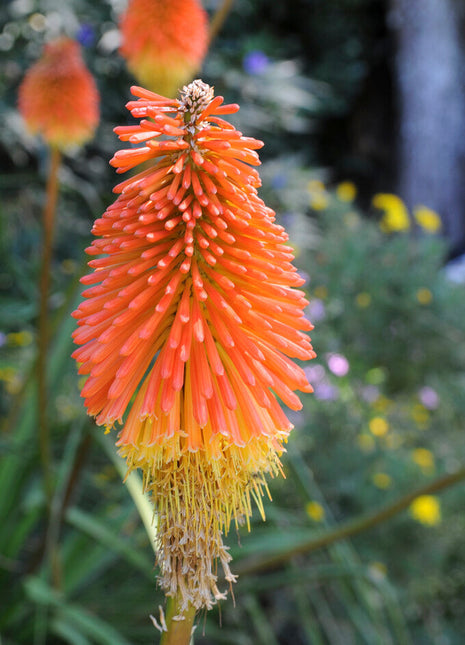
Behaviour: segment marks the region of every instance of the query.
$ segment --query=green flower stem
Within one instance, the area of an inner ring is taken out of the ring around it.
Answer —
[[[223,0],[222,4],[219,6],[210,23],[209,34],[209,42],[211,43],[218,34],[226,18],[232,7],[234,0]]]
[[[144,494],[142,481],[136,470],[128,473],[125,460],[118,456],[113,440],[110,435],[102,435],[100,431],[97,435],[98,440],[113,463],[118,472],[124,480],[129,493],[133,500],[149,537],[152,548],[156,554],[157,521],[151,504],[146,494]],[[162,633],[160,645],[189,645],[192,641],[193,625],[196,613],[195,609],[191,604],[186,611],[181,612],[182,602],[181,595],[168,598],[165,619],[167,630]]]
[[[156,556],[157,522],[157,518],[154,514],[154,509],[146,493],[144,493],[142,479],[137,471],[128,472],[126,461],[118,455],[114,440],[110,434],[102,434],[100,427],[95,434],[97,440],[113,463],[117,471],[123,480],[138,512],[145,529],[153,550]]]
[[[177,596],[168,598],[167,609],[165,619],[167,630],[163,632],[159,645],[188,645],[193,642],[192,635],[193,631],[193,627],[196,611],[192,605],[189,605],[186,611],[182,612],[180,611],[182,600],[179,593]]]
[[[152,505],[143,490],[142,480],[136,471],[128,472],[125,460],[118,456],[112,437],[98,432],[97,439],[113,463],[118,472],[122,477],[138,511],[145,528],[153,549],[156,555],[156,548],[157,524]],[[192,633],[196,610],[191,604],[185,612],[181,612],[182,598],[178,595],[174,597],[168,597],[167,608],[165,619],[167,630],[162,633],[160,645],[189,645],[192,641]],[[184,617],[180,620],[176,618],[180,616]]]
[[[389,519],[404,510],[418,497],[428,494],[436,493],[464,480],[465,480],[465,468],[461,468],[454,473],[445,475],[422,487],[401,497],[377,511],[366,514],[342,525],[315,538],[305,540],[298,544],[285,550],[260,559],[252,558],[246,559],[242,562],[237,564],[235,573],[242,575],[249,575],[281,566],[294,556],[314,551],[355,535],[373,527]]]
[[[53,491],[52,478],[52,464],[50,440],[50,430],[48,421],[49,405],[47,387],[47,357],[49,337],[48,302],[50,282],[50,270],[52,254],[52,245],[58,189],[58,174],[61,158],[61,154],[58,148],[50,147],[50,163],[46,191],[46,200],[43,215],[43,237],[42,260],[39,287],[40,300],[39,305],[38,344],[37,378],[38,384],[38,415],[39,437],[39,449],[43,475],[44,491],[48,509],[50,509]]]

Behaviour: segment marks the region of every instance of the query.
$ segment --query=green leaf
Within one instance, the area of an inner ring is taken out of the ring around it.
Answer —
[[[101,619],[95,616],[85,609],[75,604],[68,603],[64,594],[51,588],[43,581],[36,577],[29,577],[24,584],[27,595],[37,604],[47,606],[55,613],[59,626],[66,625],[67,633],[73,628],[83,636],[89,637],[91,643],[102,645],[130,645],[129,641],[122,637],[116,629]],[[75,645],[81,645],[87,642],[82,640]]]
[[[71,621],[71,623],[65,618],[61,616],[54,619],[51,624],[51,630],[53,633],[61,638],[70,645],[92,645],[91,641],[86,638],[78,629],[75,624]]]
[[[149,579],[153,580],[153,562],[148,556],[138,551],[119,536],[116,531],[105,524],[95,517],[75,507],[69,509],[66,515],[66,521],[80,531],[81,531],[115,553],[122,556]]]
[[[131,645],[113,626],[98,618],[86,610],[76,605],[63,605],[58,612],[58,618],[67,622],[69,626],[80,630],[83,634],[87,635],[92,643],[96,643],[102,645]]]

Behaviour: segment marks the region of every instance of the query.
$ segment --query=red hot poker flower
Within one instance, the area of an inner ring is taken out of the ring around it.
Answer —
[[[303,371],[291,360],[315,357],[306,331],[312,327],[302,313],[307,303],[303,292],[295,288],[303,283],[292,264],[293,254],[284,229],[275,223],[275,215],[258,196],[259,174],[251,167],[260,164],[256,151],[263,143],[243,135],[222,118],[239,110],[238,105],[223,105],[223,97],[214,97],[212,88],[198,80],[185,87],[180,100],[168,99],[138,87],[131,89],[138,100],[129,102],[127,107],[140,124],[115,128],[121,140],[142,146],[117,151],[110,163],[121,173],[150,160],[153,166],[117,185],[117,201],[96,221],[92,232],[98,237],[86,251],[95,258],[88,263],[94,270],[81,281],[90,287],[83,293],[86,299],[74,314],[80,324],[73,337],[81,347],[74,352],[81,374],[89,375],[82,392],[88,412],[102,425],[124,424],[117,442],[131,469],[140,467],[158,513],[158,558],[162,571],[162,586],[171,596],[181,590],[185,601],[209,607],[219,596],[212,560],[220,558],[227,580],[235,580],[228,567],[229,556],[221,540],[233,518],[236,525],[251,515],[251,495],[263,511],[261,498],[266,486],[263,473],[280,471],[279,454],[292,427],[274,396],[294,410],[302,406],[293,390],[312,391]]]
[[[61,38],[46,45],[42,56],[28,71],[19,89],[18,108],[32,134],[39,133],[52,146],[62,149],[74,144],[82,144],[91,139],[98,124],[99,116],[99,96],[95,83],[82,58],[80,47],[78,43],[68,38]]]
[[[141,84],[157,92],[170,96],[176,93],[176,89],[194,77],[199,69],[207,52],[208,44],[208,17],[198,0],[130,0],[128,7],[120,22],[122,41],[120,52],[125,59],[130,70]]]

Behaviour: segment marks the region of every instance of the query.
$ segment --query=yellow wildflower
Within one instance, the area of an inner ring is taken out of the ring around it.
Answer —
[[[22,381],[19,374],[12,366],[7,366],[0,369],[0,381],[3,381],[5,384],[5,388],[8,393],[13,395],[19,392],[22,386]]]
[[[411,414],[412,418],[420,429],[423,429],[427,427],[430,417],[428,410],[421,404],[415,404],[412,409]]]
[[[311,195],[310,200],[310,207],[314,210],[319,211],[324,210],[329,206],[329,201],[327,195],[323,193]]]
[[[7,341],[8,345],[13,346],[23,347],[31,344],[33,340],[33,336],[30,332],[25,330],[25,331],[16,332],[12,332],[7,335]]]
[[[416,448],[412,453],[412,459],[422,470],[429,471],[434,470],[434,457],[433,453],[425,448]]]
[[[424,525],[433,526],[439,524],[441,521],[441,513],[440,502],[435,496],[427,495],[422,495],[414,500],[410,506],[410,512],[413,518]]]
[[[310,199],[309,203],[311,208],[318,211],[324,210],[329,206],[329,201],[325,186],[320,180],[310,180],[307,187],[310,195]]]
[[[375,436],[380,437],[386,435],[389,429],[389,425],[387,421],[382,417],[377,416],[372,418],[369,423],[369,429],[371,433]]]
[[[433,210],[421,205],[414,207],[413,212],[415,219],[420,226],[426,231],[431,233],[435,233],[441,228],[442,224],[440,216]]]
[[[373,196],[372,205],[375,207],[385,212],[379,226],[383,232],[394,232],[405,231],[410,228],[410,221],[407,209],[402,200],[397,196],[393,194],[384,193],[380,193]]]
[[[5,366],[7,367],[0,367],[0,380],[4,381],[5,383],[12,382],[14,379],[16,375],[16,371],[13,367],[9,366]]]
[[[418,301],[421,305],[425,305],[430,304],[433,298],[432,292],[427,288],[423,287],[423,288],[418,289],[416,293],[416,297]]]
[[[372,479],[373,484],[378,488],[383,489],[383,490],[391,487],[392,483],[392,479],[390,475],[382,472],[378,472],[373,474]]]
[[[371,295],[367,292],[362,292],[356,295],[356,303],[358,307],[363,308],[367,308],[371,303]]]
[[[321,180],[313,179],[308,182],[307,188],[309,192],[310,193],[321,192],[325,192],[326,189],[324,184]]]
[[[427,449],[423,448],[418,448],[412,451],[412,460],[425,472],[430,472],[434,470],[435,466],[434,456],[432,452]]]
[[[306,505],[305,509],[307,514],[313,521],[317,522],[321,522],[325,516],[325,512],[323,507],[319,503],[314,501],[309,501]]]
[[[356,187],[354,183],[349,181],[343,181],[337,185],[336,190],[336,194],[339,200],[343,202],[351,202],[355,199],[357,192]]]

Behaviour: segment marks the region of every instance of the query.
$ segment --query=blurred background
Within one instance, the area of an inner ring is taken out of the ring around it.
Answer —
[[[421,495],[390,518],[353,537],[289,557],[259,573],[252,566],[262,557],[318,537],[462,470],[465,463],[463,420],[465,412],[465,271],[460,259],[465,250],[465,5],[455,0],[235,0],[197,75],[242,109],[229,120],[247,135],[262,139],[261,195],[288,231],[309,296],[308,316],[316,326],[312,336],[318,356],[306,369],[316,393],[304,396],[303,412],[288,412],[295,428],[283,459],[286,480],[273,480],[266,524],[257,516],[251,533],[231,531],[228,540],[240,578],[232,597],[199,620],[195,641],[200,644],[277,645],[459,645],[465,641],[465,486],[460,481],[446,490]],[[112,187],[118,181],[108,162],[119,144],[112,128],[129,120],[124,106],[135,81],[119,52],[119,22],[126,0],[4,0],[0,7],[0,365],[0,644],[5,645],[155,644],[159,637],[150,617],[165,600],[157,588],[150,541],[107,439],[89,420],[81,403],[70,335],[75,325],[69,313],[77,307],[92,223],[113,200]],[[41,139],[28,135],[17,109],[17,91],[27,69],[39,58],[45,42],[64,33],[78,40],[101,95],[101,120],[95,138],[82,149],[69,149],[61,166],[50,297],[49,409],[52,425],[54,499],[50,516],[46,512],[38,445],[34,368],[37,351],[38,284],[48,151]],[[50,585],[49,535],[54,536],[61,585]],[[211,18],[222,2],[203,0],[203,6]]]

